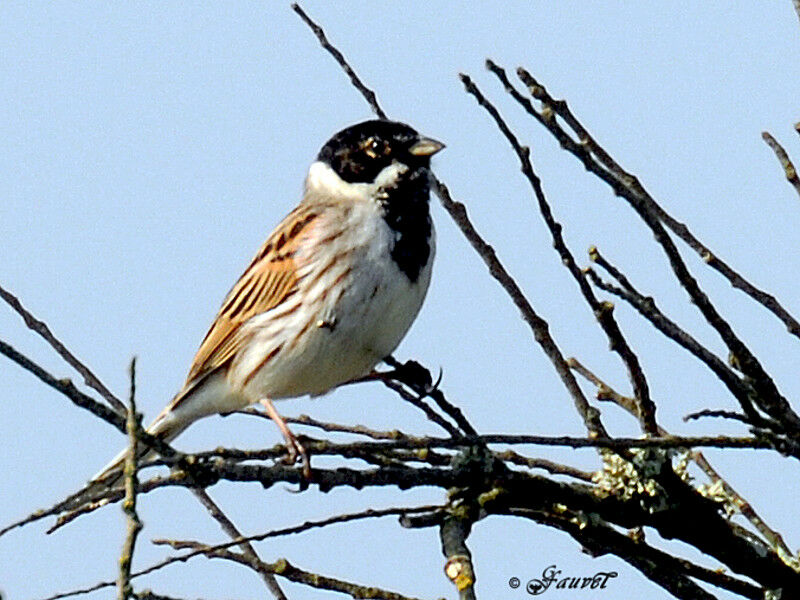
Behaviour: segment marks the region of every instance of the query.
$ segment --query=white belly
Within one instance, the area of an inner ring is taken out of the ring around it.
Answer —
[[[326,262],[312,264],[301,277],[298,291],[290,301],[250,320],[246,325],[253,333],[251,348],[228,374],[233,389],[240,389],[252,401],[265,397],[277,399],[308,394],[318,396],[341,384],[369,373],[377,363],[393,352],[412,324],[422,304],[429,284],[434,251],[432,231],[430,255],[416,282],[411,282],[390,257],[389,253],[394,232],[386,225],[375,206],[365,205],[350,214],[346,228],[351,235],[347,242],[352,254],[324,270],[324,275],[315,279],[315,272],[323,270]],[[254,375],[250,375],[273,349],[276,353]],[[286,315],[296,302],[302,305]],[[342,247],[331,251],[344,251]]]

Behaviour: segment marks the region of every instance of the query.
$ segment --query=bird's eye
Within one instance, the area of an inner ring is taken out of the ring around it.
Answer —
[[[369,138],[362,143],[362,147],[366,155],[373,159],[377,158],[385,153],[385,148],[383,144],[378,140],[374,138]]]

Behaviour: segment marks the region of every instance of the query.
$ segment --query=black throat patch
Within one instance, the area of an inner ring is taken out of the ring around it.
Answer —
[[[391,257],[412,283],[417,281],[422,270],[430,258],[432,226],[429,211],[429,182],[427,169],[418,168],[401,176],[393,186],[384,190],[385,194],[380,200],[383,210],[383,218],[395,235],[394,241],[390,251]]]

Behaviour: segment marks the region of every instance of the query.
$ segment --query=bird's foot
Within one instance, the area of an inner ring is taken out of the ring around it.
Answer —
[[[307,451],[294,434],[293,434],[284,420],[277,411],[272,402],[267,398],[263,398],[260,402],[270,417],[278,427],[283,436],[287,450],[287,454],[283,461],[286,464],[292,465],[296,463],[299,457],[302,463],[302,470],[304,478],[304,484],[301,484],[301,488],[305,488],[312,479],[312,475],[309,457]]]
[[[386,363],[393,368],[388,371],[373,371],[362,377],[349,381],[345,385],[350,384],[374,381],[395,381],[404,384],[413,389],[424,391],[436,386],[434,385],[430,373],[427,369],[414,360],[410,360],[404,363],[400,363],[396,361]]]
[[[284,438],[287,450],[287,454],[282,460],[283,464],[294,465],[299,459],[302,464],[302,470],[304,478],[307,482],[311,481],[312,476],[309,457],[307,451],[299,440],[289,431],[289,436],[284,434]]]

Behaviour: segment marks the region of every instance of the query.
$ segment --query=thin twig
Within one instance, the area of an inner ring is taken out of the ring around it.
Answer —
[[[437,382],[433,381],[430,371],[419,363],[412,360],[402,363],[396,360],[393,356],[385,357],[384,362],[395,369],[395,378],[412,388],[421,398],[430,397],[458,426],[465,435],[474,435],[478,433],[459,408],[447,400],[439,387],[442,375],[441,371]]]
[[[581,160],[586,168],[610,185],[615,193],[625,199],[651,231],[666,256],[676,278],[698,308],[708,324],[712,326],[740,365],[743,373],[749,377],[755,391],[754,400],[762,411],[800,431],[800,419],[758,360],[717,310],[689,270],[664,226],[665,224],[700,254],[706,262],[723,272],[720,262],[683,227],[668,215],[646,191],[636,177],[624,171],[593,139],[572,114],[564,101],[555,100],[539,82],[524,69],[518,68],[517,73],[533,97],[544,105],[544,110],[540,114],[527,99],[520,103],[526,111],[542,123],[564,148]],[[772,297],[766,298],[751,286],[747,289],[742,278],[730,270],[726,274],[734,287],[740,287],[782,319],[792,333],[800,337],[800,325],[783,310]],[[554,115],[561,116],[581,142],[576,142],[559,124]]]
[[[242,555],[260,576],[271,593],[278,600],[288,600],[279,585],[273,573],[262,567],[263,563],[255,550],[249,542],[244,540],[242,535],[233,523],[215,502],[211,498],[205,489],[195,488],[191,491],[209,513],[219,524],[225,533],[235,541],[242,551]]]
[[[349,77],[352,84],[364,97],[377,116],[381,119],[387,119],[387,115],[381,108],[376,97],[375,93],[364,84],[347,61],[341,52],[329,42],[322,28],[310,18],[298,4],[294,3],[292,8],[308,26],[316,36],[323,48],[329,52]]]
[[[527,105],[515,96],[516,100],[559,141],[562,147],[579,159],[588,170],[612,187],[616,194],[646,203],[650,211],[704,260],[712,268],[716,270],[727,279],[733,287],[741,290],[770,311],[783,322],[789,332],[800,339],[800,324],[777,300],[774,296],[756,287],[735,271],[692,234],[686,225],[673,218],[646,192],[634,176],[624,171],[594,139],[574,116],[565,101],[552,98],[544,87],[523,68],[519,68],[516,73],[535,97],[543,102],[545,109],[540,113],[525,99]],[[561,117],[573,131],[578,141],[568,135],[553,117],[554,113]]]
[[[397,430],[387,431],[374,430],[363,425],[350,425],[320,421],[305,414],[302,414],[296,417],[283,417],[287,424],[296,424],[316,428],[328,432],[345,433],[364,436],[376,440],[394,440],[415,437]],[[273,420],[268,415],[254,407],[249,407],[230,414],[240,414],[249,416],[253,416],[271,421]]]
[[[307,521],[300,525],[269,531],[265,533],[239,538],[216,545],[210,545],[205,548],[212,550],[225,549],[238,545],[243,542],[256,542],[271,538],[301,533],[312,529],[321,528],[336,524],[366,519],[409,514],[424,513],[441,510],[444,506],[436,505],[407,508],[370,509],[354,513],[349,513],[314,521]],[[204,550],[193,550],[186,553],[170,557],[132,574],[131,578],[137,578],[177,563],[183,563],[204,553]],[[50,597],[44,600],[57,600],[86,594],[115,585],[115,581],[103,581],[89,587],[62,593]],[[156,539],[152,542],[157,545],[167,545],[177,549],[186,547],[182,541]]]
[[[64,395],[76,405],[90,412],[102,420],[110,424],[122,433],[126,433],[126,420],[123,415],[101,404],[86,394],[77,389],[69,378],[58,379],[27,357],[0,339],[0,352],[23,368],[31,373],[47,385]],[[183,455],[174,449],[162,440],[143,431],[139,437],[139,441],[152,448],[164,457],[179,460]]]
[[[125,498],[122,504],[122,509],[127,519],[127,533],[119,561],[119,574],[117,586],[119,600],[127,600],[133,596],[133,590],[130,582],[132,561],[137,537],[143,526],[136,510],[138,480],[137,473],[138,449],[138,435],[141,428],[141,418],[136,411],[135,392],[136,360],[134,356],[130,364],[130,392],[126,423],[129,439],[129,450],[124,462],[124,478]]]
[[[0,286],[0,296],[8,305],[22,317],[28,328],[39,334],[59,355],[83,377],[85,383],[100,394],[117,412],[121,416],[126,414],[125,405],[117,398],[107,388],[93,373],[87,366],[83,363],[53,335],[46,323],[38,319],[25,309],[18,298]]]
[[[417,507],[395,507],[384,509],[368,509],[354,513],[349,513],[314,521],[307,521],[300,525],[274,530],[264,533],[240,538],[221,544],[209,546],[210,549],[225,549],[237,545],[242,542],[256,542],[271,538],[297,534],[310,530],[353,521],[377,518],[388,516],[404,516],[416,514],[424,514],[437,512],[444,509],[444,505],[425,505]],[[172,557],[134,575],[137,576],[152,572],[175,562],[184,562],[200,554],[196,551],[182,555]],[[168,545],[177,549],[185,543],[181,541],[157,539],[152,542],[157,545]]]
[[[713,484],[720,486],[728,501],[732,503],[763,537],[766,542],[772,547],[784,563],[800,573],[800,563],[797,558],[788,547],[779,533],[768,526],[758,514],[749,502],[742,496],[714,469],[701,452],[695,450],[691,455],[693,459],[709,478]]]
[[[725,410],[719,410],[706,409],[685,415],[682,420],[686,422],[706,417],[711,418],[719,418],[733,420],[748,424],[749,424],[749,420],[747,416],[743,414]]]
[[[132,596],[138,600],[181,600],[177,598],[172,596],[167,596],[160,594],[155,593],[150,590],[144,590],[144,591],[132,594],[134,595]]]
[[[384,431],[374,430],[362,425],[347,425],[320,421],[312,418],[307,415],[303,414],[296,417],[284,417],[285,422],[318,428],[324,431],[331,432],[337,432],[361,435],[377,440],[389,440],[406,439],[416,437],[398,430]]]
[[[498,459],[517,465],[526,467],[532,469],[541,469],[555,475],[563,475],[575,478],[590,483],[593,481],[593,474],[567,465],[563,465],[546,459],[529,457],[521,455],[511,450],[494,453]]]
[[[634,294],[638,293],[628,279],[626,275],[609,262],[601,255],[597,246],[593,245],[588,248],[588,253],[590,260],[600,266],[610,275],[626,290]]]
[[[786,151],[776,139],[768,132],[764,131],[762,134],[762,138],[765,142],[772,150],[783,168],[786,178],[796,191],[800,196],[800,180],[793,164]]]
[[[462,434],[459,429],[446,420],[425,403],[421,397],[413,394],[408,391],[400,384],[394,381],[388,380],[382,380],[385,386],[396,392],[402,399],[423,411],[428,419],[441,427],[450,434],[455,437],[460,437]]]
[[[638,417],[643,430],[650,434],[657,434],[656,407],[650,396],[648,383],[637,356],[626,340],[613,316],[613,305],[598,300],[591,287],[585,279],[562,235],[562,226],[555,218],[543,191],[540,179],[533,169],[528,148],[521,145],[496,108],[482,93],[475,83],[467,76],[462,74],[461,79],[466,89],[491,116],[518,156],[522,171],[530,183],[538,203],[539,210],[551,234],[553,245],[564,265],[577,283],[584,298],[592,310],[599,324],[609,340],[610,349],[618,354],[626,367],[632,385],[639,410]],[[507,88],[511,86],[503,70],[491,61],[486,60],[487,68],[497,75]]]
[[[596,394],[596,398],[601,401],[609,401],[620,406],[636,418],[638,411],[635,399],[618,393],[612,388],[586,367],[576,358],[570,357],[567,361],[568,365],[577,373],[596,386],[597,390]]]
[[[551,361],[572,399],[588,430],[593,434],[603,437],[607,435],[598,411],[590,405],[577,383],[555,341],[550,334],[548,323],[538,315],[514,279],[500,261],[493,247],[479,234],[469,218],[464,204],[453,200],[446,185],[434,177],[433,188],[445,209],[487,266],[491,276],[497,280],[520,311],[523,319],[529,326],[537,342]]]
[[[313,588],[338,592],[348,595],[355,599],[386,600],[419,600],[401,594],[385,590],[372,586],[365,586],[311,572],[294,566],[285,559],[280,559],[274,563],[267,563],[259,561],[259,569],[273,573],[296,583],[302,584]],[[232,561],[247,566],[251,566],[249,559],[242,555],[226,550],[205,550],[202,544],[197,548],[204,551],[203,555],[209,558],[218,558]]]
[[[752,389],[741,380],[739,376],[714,354],[668,317],[658,308],[653,298],[642,294],[635,289],[627,278],[619,280],[623,287],[617,287],[605,281],[592,269],[585,269],[585,274],[597,287],[615,295],[627,302],[663,334],[687,350],[709,368],[723,383],[737,400],[753,423],[763,425],[767,423],[766,418],[756,411],[751,399]],[[622,273],[601,256],[597,248],[593,247],[589,257],[613,275]],[[770,422],[775,427],[778,422]]]

